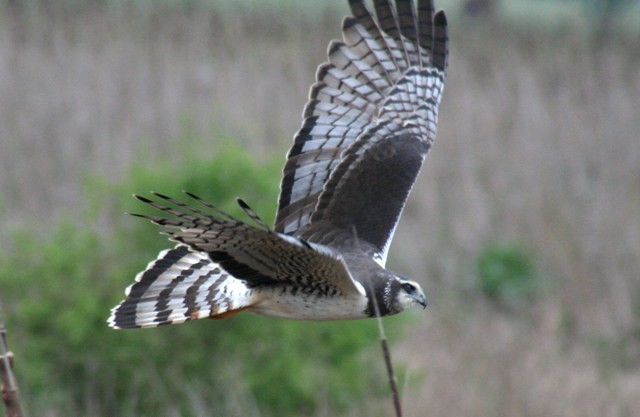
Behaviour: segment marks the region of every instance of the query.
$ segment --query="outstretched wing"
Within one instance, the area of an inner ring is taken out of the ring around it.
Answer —
[[[212,213],[209,213],[160,194],[153,194],[165,202],[163,204],[137,195],[136,198],[171,216],[170,218],[142,215],[138,215],[168,229],[167,234],[175,241],[188,246],[193,250],[203,253],[230,275],[237,279],[244,281],[249,288],[271,285],[289,285],[301,287],[301,291],[314,291],[319,294],[328,295],[364,293],[362,286],[354,281],[348,271],[341,256],[329,248],[269,230],[244,203],[240,203],[245,212],[257,222],[260,228],[251,226],[223,212],[212,205],[191,194],[188,194]]]
[[[383,264],[387,249],[407,197],[436,133],[437,111],[444,84],[448,50],[447,25],[443,11],[434,14],[432,0],[420,0],[416,15],[412,0],[397,0],[395,11],[388,0],[374,0],[377,19],[372,16],[362,0],[350,0],[353,17],[344,18],[343,27],[344,42],[332,41],[328,51],[329,61],[318,68],[317,81],[311,88],[310,99],[305,108],[303,125],[296,135],[285,166],[275,228],[278,232],[311,236],[317,234],[302,230],[331,224],[335,227],[354,229],[358,236],[377,248],[375,255]]]

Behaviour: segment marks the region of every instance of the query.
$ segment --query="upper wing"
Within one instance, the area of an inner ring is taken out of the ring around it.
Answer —
[[[387,0],[374,0],[377,18],[373,17],[361,0],[349,0],[354,17],[345,18],[343,25],[343,42],[333,41],[328,48],[329,62],[318,67],[317,82],[311,88],[310,99],[305,108],[303,126],[297,133],[284,170],[275,231],[294,234],[311,222],[342,220],[336,216],[355,208],[359,219],[367,219],[367,225],[358,224],[354,211],[340,225],[355,228],[358,235],[379,248],[379,256],[383,257],[406,199],[428,149],[435,137],[438,106],[443,88],[447,61],[447,42],[446,19],[443,12],[433,13],[433,0],[420,0],[416,18],[411,0],[397,0],[395,11]],[[351,196],[353,191],[361,189],[390,176],[402,177],[381,187],[372,187],[374,195]],[[395,156],[381,164],[373,164],[369,157],[382,153],[393,148]],[[333,203],[346,197],[354,197],[349,204],[338,207]],[[374,224],[379,229],[368,236],[364,231]],[[397,194],[393,201],[383,207],[379,204]]]
[[[263,228],[256,228],[230,216],[208,203],[190,194],[188,194],[215,214],[208,213],[155,192],[154,195],[168,202],[171,206],[156,202],[140,196],[135,196],[140,200],[174,217],[168,218],[143,215],[136,215],[150,220],[157,224],[172,229],[167,233],[174,240],[188,246],[193,250],[206,253],[211,260],[215,262],[234,278],[245,281],[249,287],[283,284],[297,285],[326,295],[364,293],[364,288],[352,279],[341,257],[329,248],[269,230],[245,204],[241,203],[242,208]]]

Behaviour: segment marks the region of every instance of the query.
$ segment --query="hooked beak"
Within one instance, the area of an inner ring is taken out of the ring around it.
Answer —
[[[425,309],[427,306],[427,300],[425,295],[423,294],[419,294],[412,296],[412,298]]]

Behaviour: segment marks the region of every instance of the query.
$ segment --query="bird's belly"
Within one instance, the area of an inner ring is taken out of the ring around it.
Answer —
[[[250,308],[246,311],[256,314],[283,318],[303,320],[345,320],[366,318],[365,310],[367,306],[367,300],[364,296],[348,297],[339,295],[333,296],[321,296],[298,293],[294,295],[287,293],[278,293],[263,297],[265,298]]]

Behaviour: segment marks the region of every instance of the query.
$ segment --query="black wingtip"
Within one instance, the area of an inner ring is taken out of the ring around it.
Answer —
[[[345,16],[342,22],[342,31],[346,31],[357,24],[358,23],[358,19],[354,17],[350,16]]]
[[[153,201],[147,198],[137,194],[133,194],[133,197],[137,199],[142,202],[147,203],[152,203]]]
[[[267,231],[271,230],[270,228],[260,217],[244,200],[237,196],[236,201],[241,208],[256,224],[260,226]]]
[[[332,64],[328,63],[324,63],[320,65],[319,65],[316,71],[316,81],[321,82],[331,68],[333,68]]]
[[[329,44],[327,50],[327,56],[331,57],[334,53],[344,46],[344,43],[340,41],[336,40],[332,40]]]
[[[443,10],[439,10],[435,15],[434,19],[434,23],[439,26],[447,26],[448,24],[445,11]]]
[[[241,208],[245,210],[250,208],[246,202],[241,198],[240,197],[236,197],[236,202]]]
[[[448,44],[449,40],[448,36],[447,19],[444,11],[440,10],[436,14],[434,18],[435,33],[433,54],[434,64],[437,68],[446,73],[448,65],[448,58],[449,48]]]
[[[125,212],[125,214],[136,217],[142,218],[146,218],[146,216],[142,214],[136,213]]]
[[[372,16],[363,0],[349,0],[349,4],[351,12],[353,16],[353,20],[347,20],[343,21],[343,26],[348,23],[349,27],[357,23],[361,24],[365,27],[370,27],[375,26],[375,22]]]
[[[196,195],[191,192],[190,192],[186,190],[182,190],[183,193],[189,197],[198,201],[202,201],[202,199]]]
[[[170,200],[171,198],[163,194],[153,191],[151,191],[151,195],[152,194],[157,197],[166,200]]]
[[[359,7],[364,6],[363,0],[348,0],[350,7],[355,7],[353,6]]]

